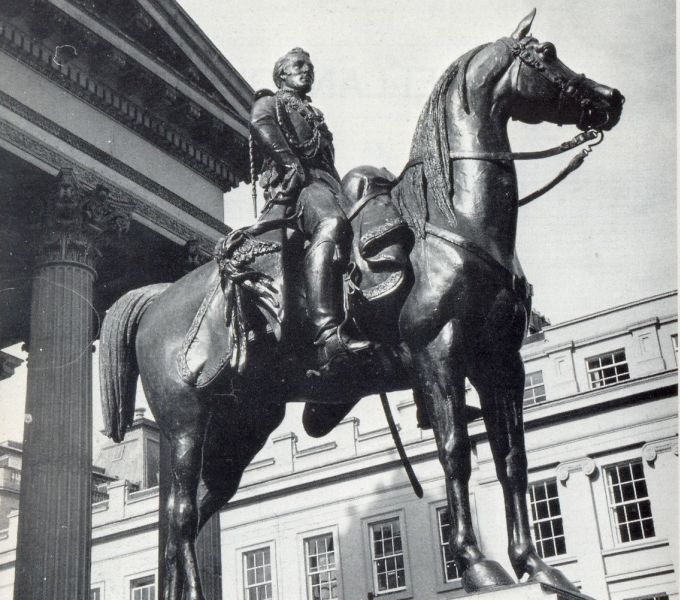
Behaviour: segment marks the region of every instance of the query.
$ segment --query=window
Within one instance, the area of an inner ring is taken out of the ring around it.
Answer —
[[[442,570],[445,584],[461,578],[448,543],[450,533],[451,525],[449,512],[447,507],[442,507],[437,509],[437,518],[439,538],[440,552],[442,563]]]
[[[674,333],[671,337],[672,346],[674,353],[675,358],[676,366],[678,365],[678,335]]]
[[[530,502],[534,539],[538,553],[541,558],[546,558],[567,553],[556,480],[531,484],[529,489],[530,497]]]
[[[304,542],[307,588],[307,596],[309,600],[338,600],[338,587],[336,567],[335,547],[332,533],[327,533],[322,535],[306,538]]]
[[[272,600],[273,596],[272,591],[272,583],[271,552],[269,547],[266,547],[243,553],[243,562],[244,600]]]
[[[623,543],[653,537],[655,533],[651,511],[651,507],[641,460],[626,463],[606,468],[606,476],[609,505],[615,525],[619,542]]]
[[[102,600],[101,589],[102,588],[92,588],[90,592],[90,600]]]
[[[130,582],[130,600],[156,600],[156,593],[155,578],[153,574],[142,578],[135,579]]]
[[[538,371],[526,374],[525,378],[524,395],[524,405],[532,405],[546,400],[545,388],[544,384],[542,371]]]
[[[616,351],[604,354],[586,359],[587,369],[591,389],[598,388],[630,379],[629,371],[624,350],[621,349]]]
[[[404,555],[401,534],[401,528],[399,518],[395,518],[370,525],[370,536],[372,549],[373,571],[375,589],[378,594],[400,590],[406,588],[406,576],[404,562]]]

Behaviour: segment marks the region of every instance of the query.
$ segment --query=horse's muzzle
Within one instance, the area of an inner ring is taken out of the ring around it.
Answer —
[[[582,104],[582,112],[581,121],[579,125],[582,129],[593,128],[607,131],[612,129],[619,121],[625,99],[619,90],[602,85],[597,84],[592,91],[592,96]]]

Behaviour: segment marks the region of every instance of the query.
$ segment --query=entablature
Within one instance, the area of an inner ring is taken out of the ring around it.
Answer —
[[[140,37],[133,37],[104,16],[122,13],[118,2],[115,11],[107,10],[95,20],[91,12],[99,9],[99,2],[72,2],[68,0],[33,0],[29,2],[10,1],[0,5],[0,48],[86,102],[96,107],[188,166],[226,192],[248,177],[247,111],[249,102],[246,98],[247,84],[243,81],[240,95],[232,94],[233,105],[229,103],[179,49],[173,46],[175,55],[185,57],[172,67],[164,61],[170,56],[160,50],[156,53],[140,44]],[[127,16],[126,27],[143,27],[151,18],[131,0],[136,8]],[[159,48],[172,44],[166,34],[162,34]],[[157,37],[152,27],[147,35]],[[90,6],[89,13],[82,5]]]

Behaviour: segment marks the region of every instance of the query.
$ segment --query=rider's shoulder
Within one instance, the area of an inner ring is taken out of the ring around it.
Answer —
[[[275,93],[268,89],[261,89],[254,93],[254,99],[251,111],[251,115],[254,117],[260,114],[270,112],[275,106]]]

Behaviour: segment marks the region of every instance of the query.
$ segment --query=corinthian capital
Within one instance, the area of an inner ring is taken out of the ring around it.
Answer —
[[[44,228],[39,255],[39,263],[64,262],[78,262],[93,269],[100,254],[97,245],[106,235],[119,237],[129,229],[132,206],[124,206],[112,200],[109,189],[99,183],[94,189],[87,189],[82,186],[73,170],[65,168],[59,172],[53,193],[47,197],[43,224]]]

